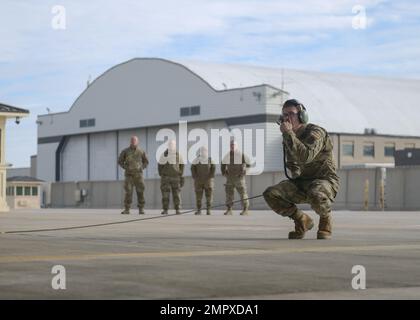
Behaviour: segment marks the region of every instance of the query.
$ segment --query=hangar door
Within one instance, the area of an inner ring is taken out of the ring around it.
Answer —
[[[113,180],[117,180],[117,137],[116,132],[107,132],[103,133],[91,134],[89,143],[90,155],[89,160],[90,164],[90,180],[95,181]]]
[[[63,149],[61,156],[62,173],[61,176],[63,181],[88,181],[88,168],[87,164],[88,162],[87,149],[88,151],[87,135],[81,135],[79,136],[73,136],[69,137]]]

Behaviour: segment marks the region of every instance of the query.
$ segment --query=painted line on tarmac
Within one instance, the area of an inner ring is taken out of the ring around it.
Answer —
[[[420,244],[409,244],[407,245],[384,245],[350,246],[333,246],[294,248],[253,249],[242,249],[195,251],[143,252],[119,253],[99,253],[71,255],[13,256],[6,256],[0,257],[0,263],[17,263],[40,262],[81,261],[103,259],[120,259],[153,258],[166,258],[199,257],[224,256],[258,255],[275,254],[302,253],[340,253],[347,252],[376,251],[420,250]]]

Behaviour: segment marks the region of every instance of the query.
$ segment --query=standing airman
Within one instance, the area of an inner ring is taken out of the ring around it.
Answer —
[[[128,214],[131,206],[132,200],[133,187],[135,187],[137,195],[138,202],[139,214],[144,214],[144,207],[145,203],[144,196],[144,190],[145,188],[143,176],[143,171],[149,163],[146,153],[142,149],[138,147],[139,141],[138,136],[132,136],[130,140],[130,146],[122,151],[119,156],[118,163],[125,171],[125,177],[124,188],[125,192],[124,205],[124,211],[120,212],[123,214]]]
[[[159,160],[158,167],[158,172],[161,179],[162,205],[163,209],[162,214],[168,214],[169,205],[170,199],[170,193],[172,192],[174,207],[176,211],[176,214],[180,214],[181,202],[181,189],[184,184],[184,179],[183,175],[184,171],[184,164],[181,155],[177,152],[175,140],[170,140],[168,144],[168,148],[161,156]]]
[[[206,203],[207,215],[211,215],[211,209],[213,194],[214,182],[215,170],[216,168],[210,157],[208,155],[208,151],[206,147],[201,147],[200,150],[199,156],[193,160],[191,167],[192,178],[194,179],[194,185],[196,197],[196,204],[197,208],[196,215],[201,215],[201,209],[203,193],[205,193]]]
[[[236,189],[240,195],[243,209],[241,215],[248,215],[249,203],[245,177],[247,168],[251,167],[250,161],[239,149],[236,141],[232,140],[230,144],[230,152],[223,158],[221,168],[222,175],[226,177],[225,191],[226,193],[226,201],[227,211],[223,214],[228,215],[232,215],[232,211],[234,196],[234,190]]]

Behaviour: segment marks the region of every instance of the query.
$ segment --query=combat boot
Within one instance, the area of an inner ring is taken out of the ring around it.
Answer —
[[[306,232],[307,231],[312,229],[314,225],[313,220],[306,214],[299,210],[297,210],[290,218],[294,220],[295,226],[295,230],[290,232],[289,233],[288,238],[291,239],[303,239]]]
[[[331,217],[329,214],[328,216],[320,217],[319,225],[319,229],[317,233],[317,239],[331,239],[332,229]]]
[[[206,214],[208,215],[211,215],[211,211],[208,207],[207,212]]]
[[[233,213],[232,214],[232,209],[231,208],[227,208],[227,211],[223,214],[226,215],[232,215]]]
[[[248,209],[248,207],[244,207],[242,213],[241,211],[240,215],[248,215],[249,214]]]
[[[168,213],[168,209],[162,209],[164,210],[160,213],[163,215],[167,215]]]
[[[175,208],[176,214],[179,215],[181,214],[181,212],[179,208]]]
[[[196,210],[195,215],[201,215],[201,207],[199,206],[197,206],[197,212]]]
[[[123,214],[129,214],[129,212],[130,214],[129,209],[123,209],[125,210],[120,213]]]
[[[145,214],[144,209],[143,208],[139,208],[139,214],[141,215]]]

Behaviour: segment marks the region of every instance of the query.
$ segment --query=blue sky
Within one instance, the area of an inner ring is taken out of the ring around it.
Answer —
[[[7,123],[6,152],[6,161],[16,167],[28,166],[30,155],[36,154],[36,115],[46,113],[46,107],[55,112],[68,110],[73,102],[84,89],[89,76],[94,79],[112,66],[135,57],[155,57],[261,65],[309,70],[420,79],[420,2],[415,0],[387,1],[376,0],[340,1],[310,0],[293,1],[271,0],[176,0],[162,0],[146,1],[128,0],[112,1],[96,0],[48,1],[2,0],[0,7],[0,102],[29,109],[32,114],[18,125],[11,121]],[[51,22],[55,15],[51,9],[56,5],[62,5],[66,11],[66,30],[52,29]],[[351,26],[357,14],[351,11],[355,5],[361,5],[366,11],[366,29],[355,29]]]

